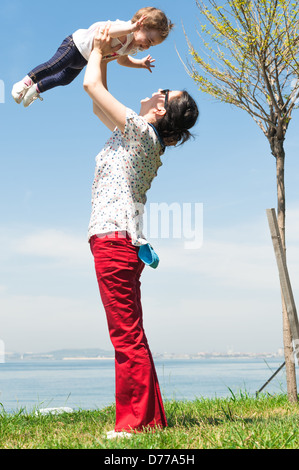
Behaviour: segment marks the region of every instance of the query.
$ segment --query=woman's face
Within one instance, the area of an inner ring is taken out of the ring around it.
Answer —
[[[141,26],[140,30],[134,32],[133,46],[138,48],[140,50],[145,50],[149,49],[149,47],[157,45],[161,43],[162,43],[163,39],[161,38],[160,33],[156,30],[150,29],[152,30],[148,30]]]
[[[166,96],[165,93],[162,93],[162,89],[157,90],[159,91],[153,93],[151,98],[147,97],[145,99],[141,100],[141,110],[140,115],[144,115],[151,111],[156,109],[160,110],[164,109]],[[180,91],[174,90],[170,90],[168,96],[168,102],[169,102],[173,99],[180,96],[182,92]]]

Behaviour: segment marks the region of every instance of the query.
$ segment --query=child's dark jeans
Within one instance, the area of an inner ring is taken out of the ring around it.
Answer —
[[[34,83],[36,83],[40,92],[44,92],[54,87],[67,85],[73,81],[76,78],[87,63],[87,61],[81,54],[75,45],[72,36],[68,36],[62,43],[53,57],[48,61],[36,67],[30,72],[28,74]]]

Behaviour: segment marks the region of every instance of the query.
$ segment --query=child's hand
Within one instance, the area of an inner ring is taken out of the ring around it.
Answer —
[[[138,31],[141,27],[143,23],[146,18],[146,15],[142,15],[142,17],[136,22],[132,24],[132,32]]]
[[[152,58],[150,54],[142,59],[140,59],[141,67],[148,69],[151,74],[152,72],[151,68],[153,68],[156,66],[151,64],[156,60]]]
[[[94,49],[98,49],[102,54],[103,56],[108,55],[114,52],[115,52],[122,47],[121,44],[118,45],[114,47],[111,46],[111,38],[109,34],[110,25],[111,24],[107,23],[104,28],[102,32],[99,27],[94,37]]]

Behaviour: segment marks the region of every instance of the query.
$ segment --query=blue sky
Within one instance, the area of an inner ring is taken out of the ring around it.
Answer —
[[[157,204],[203,204],[203,245],[196,249],[186,249],[184,238],[150,238],[161,259],[158,270],[145,269],[142,278],[144,322],[149,342],[154,352],[242,351],[276,351],[282,347],[281,301],[277,269],[265,212],[267,208],[276,207],[275,161],[260,129],[246,113],[216,101],[201,93],[186,72],[177,55],[176,47],[184,60],[188,52],[182,24],[195,47],[199,42],[196,32],[200,15],[194,0],[183,3],[179,0],[161,0],[151,4],[163,9],[176,25],[166,42],[148,51],[156,59],[154,72],[130,69],[111,63],[108,72],[109,90],[123,103],[138,112],[140,100],[160,88],[187,89],[196,100],[200,110],[200,118],[194,129],[195,139],[176,149],[169,150],[163,157],[163,163],[148,195],[148,207]],[[26,109],[14,102],[10,94],[13,83],[21,79],[30,69],[50,58],[65,37],[79,28],[87,28],[97,20],[130,19],[137,9],[147,5],[138,0],[110,3],[91,0],[83,4],[77,1],[53,0],[50,6],[42,3],[32,7],[19,0],[2,0],[0,8],[1,63],[0,78],[5,87],[4,103],[0,103],[1,139],[0,299],[0,337],[7,351],[47,351],[60,348],[87,347],[111,348],[105,317],[99,295],[87,238],[95,158],[110,133],[92,113],[92,105],[82,86],[84,71],[70,86],[57,88],[45,93],[43,102],[38,101]],[[298,162],[299,146],[297,133],[299,113],[295,111],[286,138],[287,236],[289,268],[295,299],[299,292],[298,199],[299,173]]]

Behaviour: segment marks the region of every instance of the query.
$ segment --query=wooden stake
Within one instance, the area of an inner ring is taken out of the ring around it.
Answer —
[[[275,254],[278,268],[281,288],[284,299],[289,320],[292,337],[295,348],[295,354],[299,362],[299,355],[297,350],[299,345],[299,326],[296,308],[293,296],[290,280],[286,263],[286,259],[279,232],[275,209],[266,209],[266,211],[270,230]]]

